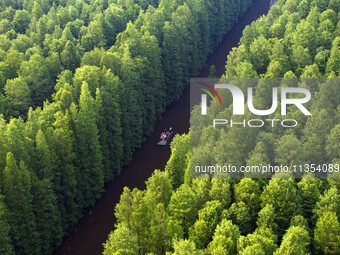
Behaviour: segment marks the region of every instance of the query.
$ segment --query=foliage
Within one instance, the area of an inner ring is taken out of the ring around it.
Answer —
[[[301,86],[309,89],[317,98],[308,104],[313,115],[308,117],[300,116],[296,109],[290,108],[287,115],[298,119],[303,124],[292,130],[264,128],[260,130],[235,128],[212,129],[194,108],[193,113],[191,134],[198,135],[190,141],[189,134],[176,137],[171,147],[172,155],[165,169],[165,175],[169,176],[173,190],[169,204],[165,207],[166,215],[183,226],[183,236],[173,235],[173,245],[165,252],[177,254],[270,254],[339,254],[339,187],[338,174],[334,173],[328,181],[317,179],[318,174],[295,175],[291,173],[268,175],[271,179],[249,179],[257,176],[245,175],[243,180],[223,178],[217,175],[188,179],[189,163],[199,165],[230,164],[235,166],[269,164],[276,166],[282,165],[299,164],[306,162],[321,163],[328,162],[339,163],[339,87],[331,78],[324,82],[301,82]],[[303,77],[316,78],[337,77],[340,72],[339,51],[339,1],[317,0],[280,0],[271,9],[267,16],[263,16],[244,29],[240,44],[229,53],[224,78],[244,77],[289,78]],[[182,19],[180,13],[186,12],[189,17],[196,17],[193,10],[184,5],[173,13],[173,19],[177,21],[171,26],[169,22],[164,22],[164,34],[154,33],[157,38],[163,38],[163,65],[167,74],[175,74],[176,79],[172,80],[165,76],[165,83],[170,84],[175,98],[179,96],[176,92],[182,85],[184,73],[191,73],[187,68],[187,56],[191,54],[191,49],[182,49],[180,45],[189,39],[184,32],[180,37],[176,36],[176,30],[181,27],[185,30],[191,23]],[[265,102],[270,102],[269,85],[258,83],[255,91],[256,103],[264,107],[271,107]],[[124,222],[131,222],[129,216],[123,216],[121,209],[125,208],[129,215],[139,212],[127,207],[127,193],[125,193],[117,207]],[[216,112],[216,116],[231,116],[231,107],[221,112],[210,106]],[[216,14],[224,8],[235,7],[235,2],[230,0],[229,4],[216,10]],[[166,6],[170,10],[174,10],[169,2],[161,1],[160,6]],[[211,26],[211,35],[218,34],[217,28]],[[211,67],[210,76],[214,77],[214,67]],[[168,57],[171,52],[176,52],[172,59]],[[187,146],[191,141],[191,153]],[[140,253],[145,254],[145,250],[140,249]],[[145,215],[152,213],[151,208]],[[190,153],[191,162],[187,161]]]
[[[130,1],[92,0],[86,1],[8,0],[0,2],[0,195],[0,223],[1,227],[0,244],[0,253],[15,254],[50,254],[87,208],[99,198],[106,182],[113,180],[130,161],[133,153],[152,132],[155,124],[169,104],[180,97],[190,77],[195,76],[203,66],[208,56],[219,44],[226,33],[250,5],[251,1],[217,0],[213,4],[207,0],[182,1],[134,0]],[[167,166],[167,172],[156,172],[147,183],[147,192],[132,191],[124,194],[134,207],[124,206],[116,210],[119,226],[119,230],[106,245],[108,253],[115,252],[129,254],[152,252],[161,254],[172,249],[174,237],[180,239],[187,235],[190,227],[196,220],[199,200],[190,186],[185,185],[184,171],[188,162],[189,138],[175,137],[172,157]],[[128,209],[137,211],[127,223],[121,212]],[[213,196],[224,204],[230,203],[230,199],[218,197],[215,190]],[[220,217],[209,230],[211,235]],[[173,187],[180,189],[172,196]],[[188,247],[178,241],[178,247]],[[115,243],[115,238],[121,238],[121,242]]]

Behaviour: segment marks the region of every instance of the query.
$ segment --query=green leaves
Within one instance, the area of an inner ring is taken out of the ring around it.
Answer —
[[[190,226],[194,223],[196,218],[196,214],[198,210],[197,203],[197,199],[194,193],[189,186],[183,184],[172,196],[169,204],[168,209],[169,216],[173,219],[178,221],[183,227],[184,232],[187,233]]]
[[[5,90],[5,94],[8,101],[11,106],[11,115],[16,117],[21,116],[25,116],[26,113],[29,107],[32,103],[31,97],[31,93],[30,89],[24,79],[20,77],[12,80],[7,80],[7,82],[4,89]]]
[[[321,215],[316,224],[314,235],[314,239],[316,243],[318,248],[325,254],[338,254],[340,251],[340,227],[339,222],[337,216],[334,212],[326,211]]]
[[[111,233],[108,240],[104,245],[104,250],[103,255],[120,254],[137,255],[139,254],[138,249],[139,248],[137,242],[136,237],[132,235],[129,229],[126,225],[122,224],[118,224],[117,229],[116,231]]]
[[[278,249],[274,254],[277,255],[299,255],[297,254],[305,255],[310,254],[310,242],[311,238],[310,238],[307,230],[303,227],[291,226],[287,231],[283,237],[282,243]]]
[[[1,231],[0,236],[0,251],[2,254],[6,254],[13,255],[14,251],[13,247],[11,243],[11,238],[10,233],[11,229],[9,224],[8,221],[8,210],[3,200],[3,194],[2,196],[0,192],[0,227]]]
[[[65,69],[70,69],[73,73],[78,66],[79,66],[80,62],[80,58],[78,50],[75,46],[71,41],[67,41],[63,51],[62,51],[60,55],[62,64]]]
[[[74,133],[77,140],[77,147],[78,165],[79,171],[77,171],[77,186],[80,193],[78,197],[78,204],[80,204],[83,209],[91,205],[99,198],[104,186],[104,177],[102,163],[102,156],[99,138],[99,131],[97,125],[97,120],[98,108],[92,96],[87,83],[84,81],[81,87],[81,92],[79,100],[79,111],[74,113],[73,120],[75,127]]]
[[[34,105],[42,105],[45,99],[50,98],[52,91],[52,82],[49,70],[43,57],[37,54],[33,54],[28,61],[24,61],[21,65],[20,74],[25,81],[29,87],[31,91],[32,98]]]
[[[164,253],[171,250],[175,254],[198,254],[202,252],[209,254],[309,254],[313,253],[337,254],[339,239],[339,196],[337,179],[330,179],[327,184],[311,175],[306,175],[301,179],[294,179],[292,173],[276,175],[270,180],[245,178],[240,181],[213,178],[189,179],[188,163],[196,165],[230,164],[238,166],[245,165],[298,165],[310,161],[321,163],[326,161],[337,162],[339,158],[338,149],[338,87],[331,80],[323,84],[303,82],[304,87],[308,88],[318,97],[311,106],[313,116],[307,119],[291,107],[287,115],[299,120],[300,125],[295,129],[288,131],[281,129],[273,132],[267,129],[263,132],[237,128],[212,131],[199,117],[193,119],[194,125],[190,132],[198,135],[191,145],[197,145],[199,141],[205,145],[193,149],[189,160],[189,136],[176,137],[171,146],[172,154],[164,173],[158,171],[149,179],[147,191],[125,191],[116,210],[120,222],[126,222],[131,232],[138,236],[139,253]],[[155,43],[156,37],[161,48],[167,104],[179,95],[187,76],[195,73],[197,66],[188,67],[198,51],[204,56],[217,44],[224,28],[230,26],[239,13],[244,12],[247,1],[217,1],[210,2],[201,0],[185,3],[178,7],[174,1],[161,1],[159,10],[149,9],[145,15],[141,14],[134,24],[129,24],[127,31],[118,36],[117,45],[110,50],[115,53],[103,54],[102,63],[112,67],[126,85],[128,92],[139,97],[143,105],[151,98],[146,96],[155,92],[136,80],[136,75],[146,80],[161,81],[162,75],[157,66],[148,64],[147,60],[152,59],[159,62],[159,49]],[[239,47],[232,50],[228,57],[225,77],[266,77],[270,78],[287,77],[335,77],[338,73],[338,53],[339,49],[337,16],[338,4],[334,1],[307,1],[280,1],[272,8],[267,17],[262,17],[244,30],[244,34]],[[258,84],[256,91],[256,108],[269,108],[271,85]],[[138,111],[131,106],[132,116],[144,125],[146,112],[153,112],[153,99],[149,106]],[[232,115],[229,108],[222,113],[212,108],[218,114]],[[122,56],[123,62],[119,68],[118,56]],[[143,51],[144,46],[151,47],[153,51]],[[219,14],[227,11],[229,15],[225,18]],[[255,175],[245,174],[245,177],[260,177]],[[209,38],[215,38],[214,42],[208,42]],[[140,70],[151,70],[151,74]],[[127,102],[134,102],[132,96]],[[194,110],[195,116],[200,114]],[[310,236],[314,232],[314,240]],[[171,237],[174,241],[169,245]]]
[[[276,216],[275,222],[278,226],[279,235],[282,235],[289,225],[291,217],[298,213],[300,209],[300,197],[297,192],[293,178],[275,178],[275,177],[270,180],[269,184],[265,187],[263,193],[261,194],[262,206],[270,205],[273,206]]]
[[[30,175],[22,160],[19,168],[13,154],[9,152],[6,159],[6,166],[3,172],[2,188],[8,210],[8,221],[11,227],[10,233],[13,241],[14,241],[14,246],[16,253],[25,254],[40,254],[40,245],[38,237],[38,233],[36,228],[35,215],[33,214],[31,188],[31,182]]]

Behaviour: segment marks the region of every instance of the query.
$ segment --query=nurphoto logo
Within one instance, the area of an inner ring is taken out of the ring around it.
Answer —
[[[246,108],[252,114],[258,116],[268,116],[274,114],[279,106],[281,116],[287,116],[287,106],[295,106],[306,116],[311,116],[310,112],[305,105],[311,100],[312,95],[308,89],[299,87],[272,87],[268,86],[270,91],[271,97],[268,103],[269,107],[266,109],[258,109],[254,104],[254,88],[250,86],[244,86],[247,84],[247,80],[251,80],[250,84],[253,83],[253,79],[237,79],[235,83],[241,84],[241,86],[227,84],[223,84],[223,80],[209,79],[194,79],[195,86],[199,85],[200,90],[203,91],[200,102],[201,108],[201,115],[208,115],[208,95],[210,100],[215,106],[220,105],[220,107],[227,106],[225,107],[232,106],[232,113],[239,116],[244,115]],[[292,128],[298,126],[298,121],[294,119],[283,119],[283,120],[274,118],[258,119],[245,119],[238,121],[231,119],[214,118],[212,123],[215,128],[218,125],[225,125],[229,124],[232,127],[237,125],[239,126],[257,128],[263,127],[267,122],[273,128],[277,122],[284,128]],[[227,98],[227,102],[223,105],[224,98],[218,92],[223,93],[223,90],[227,90],[232,97],[231,103]],[[246,95],[245,94],[240,87],[244,88]],[[263,81],[267,79],[259,79]],[[243,82],[237,82],[240,80]],[[217,102],[218,99],[219,105]]]
[[[300,178],[307,173],[313,173],[317,178],[333,177],[340,172],[338,159],[328,160],[327,155],[332,155],[336,133],[336,128],[328,136],[324,135],[326,129],[334,128],[331,116],[338,113],[338,94],[336,89],[339,85],[338,79],[320,78],[316,79],[310,78],[232,78],[206,79],[199,78],[190,80],[190,177],[195,178],[262,178],[283,177],[281,176]]]

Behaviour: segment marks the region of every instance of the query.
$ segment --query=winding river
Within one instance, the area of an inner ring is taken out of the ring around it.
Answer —
[[[55,250],[54,255],[97,255],[102,254],[103,248],[102,244],[106,241],[108,235],[114,228],[115,219],[114,216],[114,208],[119,199],[124,187],[145,189],[145,182],[155,169],[163,169],[170,156],[170,146],[156,146],[156,142],[162,129],[172,126],[177,133],[181,134],[189,132],[189,102],[190,96],[189,87],[184,91],[180,100],[169,106],[163,115],[163,117],[156,125],[154,131],[141,148],[134,153],[131,163],[122,169],[122,173],[113,181],[106,184],[105,191],[102,196],[95,204],[93,208],[89,209],[72,230],[64,239],[62,245]],[[253,4],[239,21],[223,39],[221,43],[214,53],[210,55],[203,70],[200,72],[199,77],[208,77],[210,66],[215,64],[216,70],[216,75],[219,77],[224,73],[228,52],[234,47],[238,45],[244,27],[268,12],[271,0],[253,0]]]

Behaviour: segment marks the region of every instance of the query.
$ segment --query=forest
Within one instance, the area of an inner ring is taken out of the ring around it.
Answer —
[[[146,183],[146,190],[125,188],[115,209],[116,227],[110,234],[104,246],[104,255],[119,254],[197,254],[286,255],[318,254],[333,255],[340,254],[340,171],[329,171],[327,178],[318,178],[311,172],[298,176],[288,173],[281,173],[266,177],[246,174],[241,178],[191,178],[190,165],[212,165],[216,162],[235,165],[256,165],[263,164],[282,165],[305,163],[340,163],[340,87],[337,81],[340,70],[340,0],[279,0],[267,14],[245,28],[239,46],[229,52],[224,79],[244,78],[283,78],[282,85],[288,86],[292,78],[310,78],[300,82],[300,86],[307,88],[313,93],[313,100],[307,104],[313,116],[305,116],[296,108],[289,108],[287,118],[297,119],[300,125],[292,129],[264,127],[260,129],[242,128],[214,128],[203,119],[198,108],[192,112],[190,133],[175,136],[171,146],[172,153],[164,171],[156,170]],[[271,96],[270,83],[260,82],[256,83],[254,103],[258,109],[268,109]],[[232,116],[231,107],[226,107],[223,112],[212,103],[209,108],[218,116]],[[271,118],[280,118],[274,114]]]
[[[193,0],[187,1],[103,0],[4,0],[0,2],[0,235],[0,254],[50,254],[83,214],[85,209],[93,205],[103,192],[104,184],[119,175],[121,168],[129,162],[135,149],[141,146],[168,105],[179,98],[190,77],[194,77],[203,66],[207,57],[217,46],[222,38],[251,4],[250,0]]]

